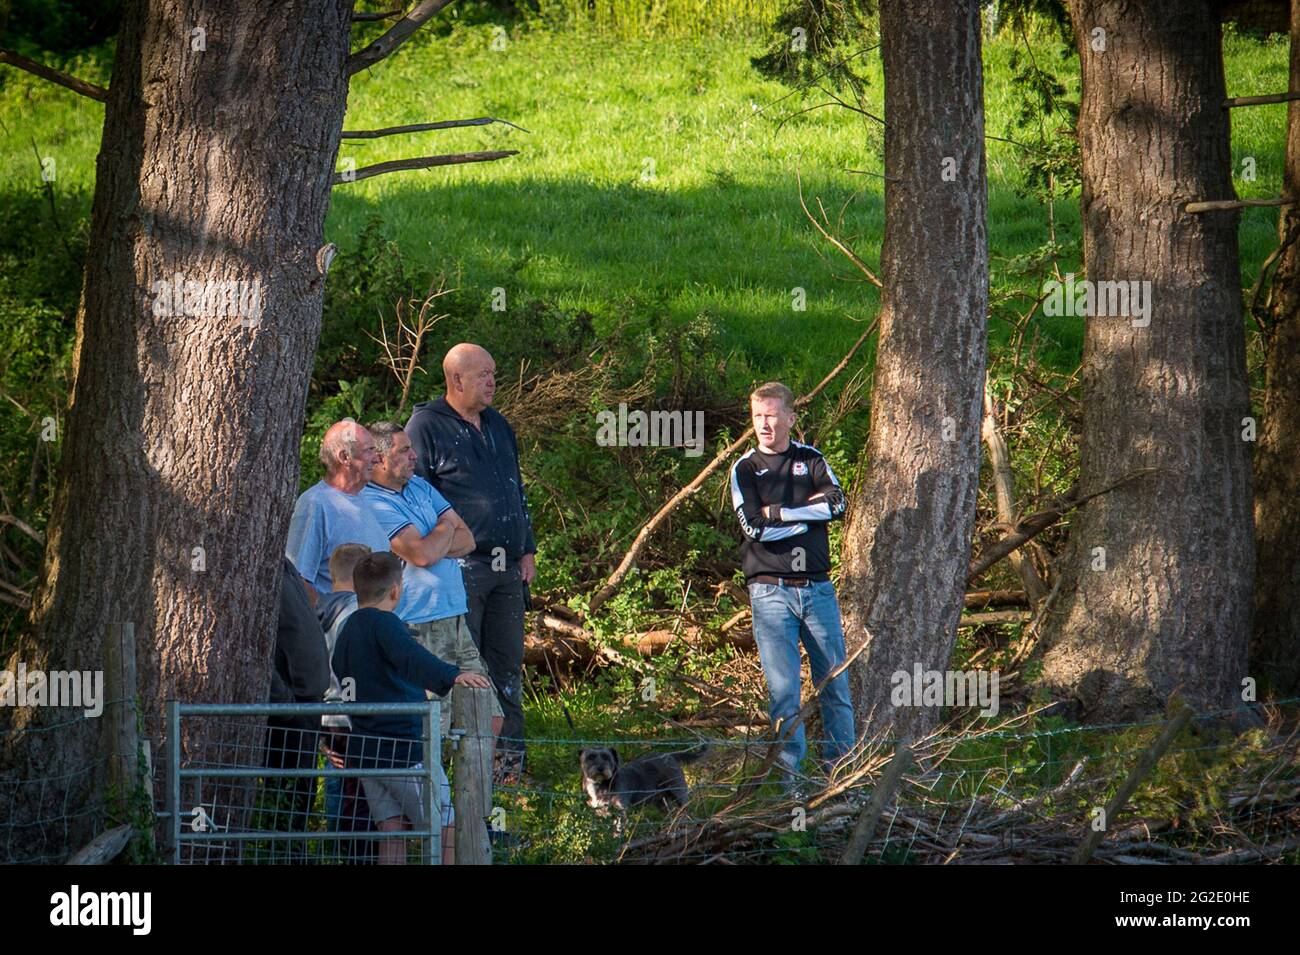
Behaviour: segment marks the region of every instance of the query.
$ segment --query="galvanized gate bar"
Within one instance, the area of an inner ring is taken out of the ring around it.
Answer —
[[[266,842],[283,842],[310,839],[324,841],[380,841],[393,838],[420,839],[426,864],[441,865],[442,847],[441,795],[438,784],[441,755],[440,704],[436,699],[421,703],[189,704],[171,700],[166,703],[169,751],[166,811],[160,815],[167,817],[172,864],[182,863],[182,844]],[[299,832],[258,831],[237,832],[187,831],[182,824],[187,814],[181,811],[182,780],[206,778],[346,778],[415,777],[425,781],[422,803],[428,825],[398,832],[309,831]],[[183,768],[181,757],[182,720],[187,716],[317,716],[330,714],[351,716],[404,715],[420,716],[424,729],[421,768],[337,768],[329,764],[322,768],[274,769],[267,766]]]

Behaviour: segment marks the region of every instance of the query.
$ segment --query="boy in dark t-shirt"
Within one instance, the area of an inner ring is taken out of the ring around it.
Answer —
[[[427,689],[443,695],[456,685],[490,689],[492,683],[479,674],[464,672],[423,649],[392,610],[401,599],[402,561],[390,552],[374,552],[358,562],[352,573],[359,608],[350,616],[338,638],[332,661],[335,674],[344,685],[352,679],[356,703],[425,702]],[[422,721],[418,715],[354,716],[348,763],[363,768],[406,768],[422,766]],[[381,831],[396,832],[433,823],[424,819],[420,783],[415,777],[367,777],[362,780],[372,818]],[[444,863],[448,864],[454,856],[449,787],[439,767],[439,801],[442,807]],[[405,840],[396,837],[379,843],[380,864],[402,864],[405,860]]]

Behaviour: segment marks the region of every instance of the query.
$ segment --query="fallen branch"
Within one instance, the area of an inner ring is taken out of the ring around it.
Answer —
[[[1003,539],[988,547],[976,558],[972,560],[967,579],[968,585],[993,565],[1053,525],[1068,512],[1081,506],[1091,500],[1139,478],[1155,472],[1153,468],[1145,468],[1134,472],[1094,492],[1079,497],[1077,486],[1069,491],[1054,505],[1021,519]]]
[[[399,8],[393,10],[382,12],[353,12],[351,19],[355,22],[369,22],[395,18],[403,15],[405,9]]]
[[[541,618],[542,627],[553,635],[549,640],[537,633],[525,639],[524,663],[532,666],[543,667],[556,664],[571,666],[588,664],[598,660],[607,664],[630,666],[634,664],[633,658],[613,648],[602,645],[596,636],[580,626],[552,613],[544,613]],[[739,650],[752,651],[756,647],[751,633],[744,630],[721,634],[720,638],[713,639],[699,627],[689,627],[678,633],[668,630],[651,630],[631,636],[625,644],[630,649],[634,648],[638,658],[650,658],[662,654],[676,641],[693,648],[708,649],[729,645]]]
[[[914,770],[907,771],[892,803],[864,850],[874,856],[897,857],[908,863],[977,864],[1070,863],[1088,828],[1075,807],[1099,804],[1113,780],[1110,773],[1088,758],[1079,759],[1062,782],[1038,792],[1025,791],[1025,778],[990,779],[971,796],[957,796],[942,784],[952,771],[938,768],[967,741],[1002,738],[1008,729],[1025,724],[1023,715],[984,730],[934,733],[912,744]],[[1117,827],[1112,817],[1109,835],[1097,845],[1092,857],[1096,863],[1137,865],[1220,864],[1278,860],[1298,850],[1300,838],[1288,836],[1300,814],[1300,779],[1274,780],[1269,794],[1278,798],[1263,811],[1250,800],[1276,772],[1296,772],[1295,735],[1277,736],[1238,771],[1246,774],[1216,801],[1214,817],[1197,820],[1195,794],[1157,817],[1132,818]],[[769,855],[781,847],[776,841],[790,829],[790,803],[759,798],[690,817],[677,816],[668,826],[628,842],[617,860],[623,863],[737,862],[757,851]],[[839,860],[869,797],[883,788],[882,777],[889,768],[891,747],[883,738],[863,743],[860,756],[850,761],[842,780],[805,802],[807,832],[816,834],[818,862]],[[1168,833],[1179,845],[1156,840],[1159,833]]]
[[[1064,576],[1058,573],[1056,577],[1056,581],[1047,597],[1038,607],[1035,618],[1028,626],[1023,629],[1021,637],[1012,654],[1008,667],[1014,668],[1031,653],[1037,643],[1041,631],[1042,625],[1055,601],[1064,580]]]
[[[85,81],[9,50],[0,49],[0,63],[5,63],[25,71],[99,102],[106,102],[108,95],[108,89]]]
[[[985,590],[968,591],[964,596],[963,604],[965,609],[985,609],[995,607],[1028,607],[1028,602],[1026,596],[1022,591],[1007,589]]]
[[[134,831],[130,825],[121,825],[101,833],[67,860],[67,865],[105,865],[111,862],[123,851],[130,840]]]
[[[12,515],[0,513],[0,524],[8,524],[15,527],[29,537],[38,544],[44,545],[44,536],[22,520]]]
[[[999,520],[1008,525],[1015,520],[1016,508],[1013,474],[1009,448],[998,424],[996,407],[986,378],[983,394],[984,414],[982,425],[982,437],[988,449],[994,487],[997,512]],[[1046,596],[1047,588],[1039,576],[1031,559],[1016,551],[1007,555],[1023,586],[1030,606],[1035,606]]]
[[[1029,611],[1012,610],[970,614],[961,616],[958,623],[958,629],[1005,624],[1024,623],[1033,619],[1034,615]]]
[[[635,644],[638,654],[644,657],[654,656],[663,652],[676,640],[693,647],[704,648],[711,648],[722,645],[730,645],[739,649],[753,650],[756,646],[751,633],[740,631],[717,641],[708,640],[705,633],[698,627],[689,627],[679,633],[668,630],[658,630],[645,632],[637,635]]]
[[[968,610],[980,610],[996,607],[1027,607],[1028,603],[1025,595],[1022,591],[1007,589],[968,591],[964,597],[964,608]],[[721,626],[720,632],[725,634],[745,622],[751,615],[751,610],[747,607],[738,611]],[[962,621],[977,619],[980,614],[968,614]],[[752,640],[748,640],[745,645],[752,645]],[[986,622],[1011,622],[1007,621],[984,621]]]
[[[370,165],[351,171],[335,173],[332,180],[333,185],[360,181],[391,172],[420,169],[451,165],[493,161],[515,155],[519,150],[507,150],[452,154],[387,161]]]
[[[1257,207],[1274,207],[1292,204],[1293,200],[1283,197],[1265,199],[1213,200],[1186,203],[1184,210],[1188,213],[1197,213],[1213,211],[1226,211]]]
[[[1212,865],[1239,864],[1249,862],[1264,861],[1275,858],[1300,849],[1300,838],[1291,839],[1265,846],[1230,851],[1198,860],[1203,864]]]
[[[1183,704],[1174,718],[1169,721],[1153,745],[1145,751],[1120,788],[1103,809],[1102,828],[1090,830],[1071,860],[1071,864],[1082,865],[1087,863],[1106,834],[1106,827],[1112,823],[1143,780],[1155,767],[1165,752],[1193,716],[1191,708]]]
[[[1229,108],[1258,105],[1276,104],[1300,99],[1300,91],[1290,91],[1285,93],[1229,98],[1224,101],[1223,108]]]
[[[796,178],[800,204],[807,217],[821,235],[846,257],[856,267],[861,271],[869,282],[878,288],[883,288],[882,282],[864,261],[860,259],[848,245],[833,235],[829,230],[830,224],[829,219],[819,201],[819,209],[825,222],[825,227],[811,214],[804,200],[801,181],[796,171]]]
[[[349,76],[375,65],[390,55],[430,18],[450,4],[453,0],[422,0],[388,30],[370,44],[349,56],[347,66]]]
[[[911,757],[911,753],[907,740],[899,740],[892,759],[879,782],[874,789],[871,800],[863,809],[856,822],[853,830],[839,861],[840,865],[859,865],[868,846],[873,836],[880,817],[888,800],[899,783]]]
[[[641,662],[623,654],[614,648],[602,645],[597,637],[582,627],[565,620],[552,613],[542,613],[539,619],[543,626],[570,639],[578,640],[589,648],[595,657],[612,664],[629,668],[639,672],[645,668]]]
[[[738,611],[723,624],[721,628],[721,633],[726,633],[742,623],[752,613],[748,607]]]
[[[641,528],[627,552],[601,588],[589,601],[587,615],[593,614],[611,597],[616,594],[642,551],[653,535],[677,506],[697,493],[704,483],[753,437],[753,429],[751,425],[734,441],[720,452],[686,485],[671,497]],[[796,408],[806,406],[843,370],[878,324],[877,317],[867,327],[847,353],[813,390],[795,401]]]
[[[31,605],[30,595],[23,593],[20,596],[14,597],[3,591],[0,591],[0,603],[4,603],[25,610],[30,609]],[[12,589],[5,585],[5,590]]]
[[[444,121],[397,126],[371,130],[345,130],[340,134],[342,139],[361,140],[374,139],[397,134],[463,127],[480,126],[499,123],[527,132],[529,131],[509,121],[492,117],[480,117],[475,119]]]

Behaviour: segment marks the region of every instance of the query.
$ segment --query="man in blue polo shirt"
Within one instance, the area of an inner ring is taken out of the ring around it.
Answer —
[[[378,460],[361,495],[387,537],[390,550],[405,561],[402,601],[396,612],[422,646],[436,656],[470,672],[490,676],[466,624],[467,598],[460,566],[456,558],[472,552],[476,546],[472,532],[447,501],[432,485],[415,474],[416,456],[408,436],[398,424],[381,420],[367,429],[375,445]],[[493,698],[493,734],[500,732],[503,713],[494,693]],[[451,706],[442,706],[444,735],[451,719]]]
[[[352,543],[364,544],[374,551],[389,550],[387,538],[360,492],[369,480],[373,468],[379,460],[373,438],[366,429],[349,417],[330,426],[322,439],[320,459],[325,469],[324,478],[301,494],[295,504],[287,536],[286,554],[310,589],[308,593],[312,606],[334,590],[329,568],[330,557],[339,546]]]

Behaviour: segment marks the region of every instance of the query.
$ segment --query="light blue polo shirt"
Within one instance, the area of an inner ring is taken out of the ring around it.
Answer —
[[[403,576],[404,590],[402,605],[396,611],[404,622],[415,624],[461,615],[467,611],[467,599],[460,567],[457,559],[445,557],[430,567],[419,567],[408,561]],[[452,506],[429,482],[418,476],[413,476],[400,493],[371,481],[360,493],[376,517],[389,541],[407,526],[414,526],[422,538],[428,535],[436,525],[440,516]]]
[[[338,490],[322,480],[305,491],[296,501],[289,528],[286,555],[305,579],[323,596],[332,592],[332,582],[329,572],[329,558],[337,547],[349,543],[363,544],[378,552],[390,550],[388,539],[376,515],[360,494],[348,494]],[[404,594],[395,612],[401,614],[408,602]]]

